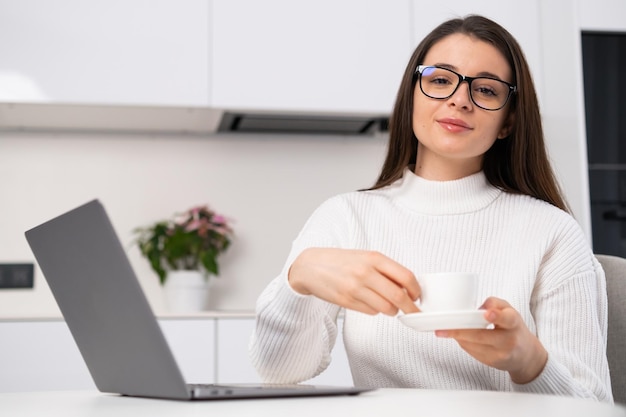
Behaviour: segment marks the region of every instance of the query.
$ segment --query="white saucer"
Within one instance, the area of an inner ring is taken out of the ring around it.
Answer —
[[[419,331],[449,330],[456,329],[485,329],[494,327],[484,317],[485,310],[466,310],[462,311],[434,312],[424,312],[414,313],[398,316],[399,320],[407,326]]]

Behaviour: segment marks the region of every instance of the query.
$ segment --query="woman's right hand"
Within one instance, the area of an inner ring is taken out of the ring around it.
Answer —
[[[379,313],[394,316],[400,310],[407,314],[419,311],[414,302],[421,294],[419,285],[413,273],[403,266],[379,252],[330,248],[308,248],[301,253],[292,264],[288,274],[288,280],[294,291],[304,295],[312,295],[345,308],[373,315]]]

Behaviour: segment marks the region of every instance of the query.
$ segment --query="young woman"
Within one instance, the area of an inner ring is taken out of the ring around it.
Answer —
[[[337,333],[336,318],[344,310],[344,341],[355,385],[371,387],[403,387],[516,391],[575,396],[611,402],[612,398],[606,354],[607,304],[604,274],[579,226],[569,214],[547,158],[536,95],[528,66],[517,42],[502,26],[478,15],[443,22],[421,42],[412,55],[402,81],[391,120],[388,153],[377,183],[370,189],[340,195],[326,201],[314,212],[294,242],[283,270],[258,298],[257,323],[251,346],[251,358],[264,381],[289,384],[310,379],[327,368]],[[402,324],[396,314],[418,312],[415,302],[421,294],[415,274],[448,271],[476,272],[479,276],[477,305],[494,328],[418,332]]]

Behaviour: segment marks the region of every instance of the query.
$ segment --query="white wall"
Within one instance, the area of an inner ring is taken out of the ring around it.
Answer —
[[[222,258],[223,275],[213,281],[210,308],[228,310],[251,310],[261,289],[281,270],[292,240],[314,208],[325,199],[335,194],[369,186],[375,180],[385,152],[386,139],[373,137],[305,136],[261,136],[169,137],[47,133],[12,134],[2,133],[0,140],[0,262],[35,261],[23,235],[25,230],[93,198],[102,200],[123,243],[128,246],[130,259],[157,313],[163,311],[160,290],[157,279],[132,243],[132,229],[201,203],[207,203],[216,210],[234,219],[236,238],[231,248]],[[57,315],[57,308],[43,277],[37,268],[34,290],[0,290],[0,317]]]
[[[580,17],[580,25],[583,30],[613,31],[620,32],[626,32],[626,2],[623,0],[578,0],[578,14]]]

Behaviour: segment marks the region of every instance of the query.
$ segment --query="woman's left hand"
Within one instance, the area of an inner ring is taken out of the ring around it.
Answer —
[[[509,372],[513,383],[524,384],[532,381],[541,373],[547,361],[547,352],[537,337],[528,329],[519,313],[507,301],[490,296],[480,308],[486,310],[485,317],[488,321],[494,324],[494,329],[466,330],[442,330],[434,332],[439,337],[454,338],[463,349],[480,362],[492,367]]]

